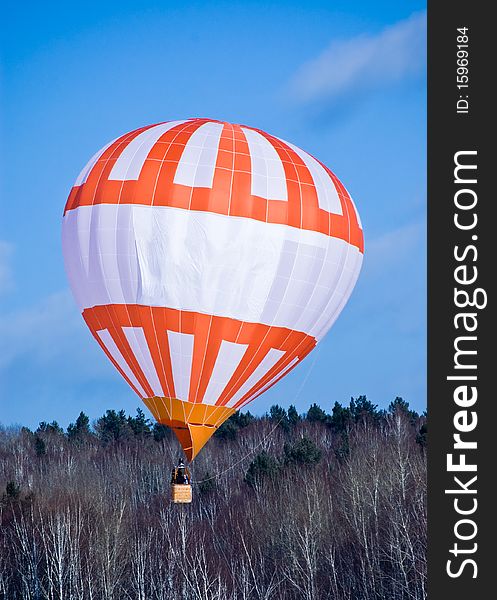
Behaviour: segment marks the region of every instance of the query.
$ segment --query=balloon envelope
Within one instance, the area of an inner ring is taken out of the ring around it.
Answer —
[[[358,214],[346,189],[329,169],[298,147],[254,128],[205,119],[188,119],[144,127],[117,138],[94,155],[78,177],[68,199],[63,216],[63,252],[70,285],[86,323],[105,354],[158,420],[174,430],[189,460],[193,459],[211,435],[229,416],[271,387],[294,367],[313,349],[333,324],[348,299],[357,280],[363,256],[363,234]]]

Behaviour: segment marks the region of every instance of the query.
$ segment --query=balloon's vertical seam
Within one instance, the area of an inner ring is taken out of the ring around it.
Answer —
[[[235,395],[238,388],[239,390],[238,384],[240,380],[243,380],[244,376],[248,370],[252,373],[253,371],[263,359],[264,357],[255,365],[254,369],[251,369],[250,368],[254,360],[261,349],[263,344],[273,328],[275,320],[275,315],[273,315],[272,321],[269,326],[257,349],[249,363],[243,371],[239,377],[235,386],[232,386],[231,390],[235,389]],[[265,306],[269,297],[270,287],[268,290],[268,294],[264,303]],[[250,393],[254,386],[247,391],[250,397]],[[290,198],[289,196],[287,202],[290,203]],[[299,190],[300,188],[300,180],[299,182]],[[240,401],[243,399],[241,397]],[[293,266],[292,271],[293,273]],[[297,176],[298,178],[298,173]],[[235,406],[236,408],[236,403]],[[244,135],[245,138],[245,134]]]
[[[351,246],[350,241],[346,246],[345,257],[336,286],[331,295],[326,306],[326,308],[331,305],[335,297],[338,293],[339,286],[345,272],[350,251]],[[349,213],[348,208],[345,201],[343,200],[339,190],[337,190],[341,199],[344,212],[346,212],[347,216],[347,222],[350,223],[349,217]],[[328,322],[326,321],[319,331],[320,336],[322,337],[321,333],[326,326]],[[349,226],[349,239],[350,237],[350,224]],[[342,298],[344,295],[342,293]]]
[[[155,179],[152,195],[151,206],[154,206],[156,193],[158,182],[168,154],[171,148],[178,136],[190,127],[191,129],[192,121],[188,120],[176,126],[174,129],[178,128],[171,140],[168,142],[159,165]],[[162,353],[159,351],[164,379],[168,390],[163,390],[163,392],[172,395],[173,391],[169,389],[162,356]],[[169,342],[167,339],[167,318],[165,322],[166,326],[166,330],[160,333],[166,337],[166,341],[169,353],[171,352]],[[154,332],[158,346],[157,333],[155,330]],[[180,313],[180,333],[181,331],[181,311]],[[174,374],[173,376],[173,386],[174,384]],[[155,322],[152,315],[153,322]],[[174,390],[175,394],[176,390]]]
[[[242,397],[239,402],[235,404],[235,408],[240,408],[244,405],[251,401],[252,397],[251,393],[244,401]],[[292,270],[288,279],[288,283],[286,284],[285,291],[282,298],[284,298],[288,289],[288,285],[291,279],[291,274],[293,271],[296,261],[294,261],[292,266]],[[286,367],[285,363],[291,361],[291,357],[283,357],[282,364],[280,367],[281,371]],[[273,316],[272,322],[268,330],[267,335],[272,330],[274,325],[274,321],[277,311]],[[281,347],[291,335],[291,331],[290,330],[286,337],[283,341],[280,346]],[[287,156],[288,160],[294,164],[293,161],[285,148],[283,148]],[[260,132],[267,140],[267,137],[264,132]],[[298,179],[298,174],[295,165],[294,168]],[[255,386],[254,386],[247,392],[250,393]],[[269,298],[269,290],[268,292],[268,296],[266,299],[266,305],[267,303],[267,298]],[[263,379],[265,378],[272,369],[270,370]],[[301,200],[301,195],[299,195],[299,199]],[[291,200],[288,196],[288,202]],[[300,180],[299,182],[299,190],[300,188]],[[277,366],[275,364],[273,368]],[[284,246],[284,241],[283,244]],[[242,376],[243,378],[243,373]]]
[[[121,209],[121,202],[123,189],[126,181],[128,181],[128,175],[134,159],[143,146],[147,143],[147,136],[142,138],[141,143],[137,146],[133,155],[129,159],[126,168],[120,187],[118,197],[116,213]],[[136,188],[136,185],[133,190],[133,195],[130,209],[134,219],[134,212]],[[130,323],[132,322],[128,304],[124,301],[123,305]],[[140,345],[137,344],[142,361],[142,364],[145,364],[145,357]],[[133,352],[130,347],[131,352],[127,360],[130,365],[134,357]],[[140,313],[138,312],[139,317],[138,320],[143,330],[143,324]],[[138,342],[134,329],[133,331],[133,335],[137,343]],[[131,258],[130,256],[128,262],[131,272],[131,264],[130,262]],[[136,268],[140,271],[139,260]],[[167,123],[167,122],[156,125],[156,127]],[[145,131],[153,130],[155,128],[153,127]],[[141,171],[138,175],[138,182],[141,174]],[[117,227],[116,229],[116,239],[117,237]],[[146,161],[146,156],[144,162]]]
[[[148,308],[152,325],[152,330],[153,332],[161,367],[162,374],[164,385],[163,385],[161,380],[161,386],[163,389],[163,395],[169,395],[171,394],[168,383],[165,371],[164,362],[160,349],[154,315],[152,308],[149,306]]]
[[[120,150],[120,146],[126,142],[131,136],[132,138],[134,132],[131,132],[120,141],[115,148],[113,148],[106,159],[103,167],[95,186],[92,198],[90,216],[88,224],[89,234],[88,238],[89,250],[89,258],[90,256],[91,240],[93,229],[93,222],[95,201],[98,185],[105,169],[111,159],[118,150]],[[97,320],[100,326],[100,330],[104,329],[103,325],[97,315]],[[125,379],[129,384],[129,379],[126,377],[121,369],[117,367]],[[136,392],[138,396],[140,396],[139,392],[133,385],[132,387]],[[103,351],[109,356],[107,349]],[[116,362],[112,360],[111,361],[116,367]],[[77,206],[75,210],[80,210]],[[88,176],[89,177],[91,173],[89,171]],[[90,269],[89,265],[87,269]]]
[[[286,155],[289,161],[293,164],[299,187],[299,198],[301,209],[301,220],[302,218],[302,190],[300,178],[295,164],[291,156],[286,148],[282,148]],[[288,281],[285,288],[285,291],[282,297],[282,304],[288,292],[289,284],[291,281],[291,276],[293,273],[298,256],[299,241],[297,243],[297,249],[290,273],[288,277]],[[273,315],[272,321],[268,330],[267,335],[273,329],[276,316],[278,311],[276,311]],[[252,395],[249,395],[243,402],[240,398],[240,407],[249,402],[250,402]],[[271,136],[266,136],[265,132],[260,132],[264,137],[268,138]],[[286,341],[291,335],[290,331],[287,336],[284,341]],[[290,197],[288,194],[288,204],[290,201]],[[253,388],[248,392],[250,393]],[[269,291],[268,296],[269,298]],[[267,298],[266,301],[267,304]]]
[[[212,315],[210,319],[206,342],[201,366],[199,372],[197,387],[193,395],[191,388],[189,391],[189,395],[193,400],[193,402],[186,420],[189,420],[194,408],[194,404],[197,400],[197,396],[202,377],[206,354],[209,341],[209,336],[212,323]],[[196,177],[198,170],[200,158],[202,155],[202,151],[205,147],[207,136],[205,136],[202,145],[202,149],[198,156],[193,175],[188,205],[188,211],[191,212],[191,206],[194,188],[194,184],[196,181]],[[192,348],[192,357],[190,378],[192,377],[195,351],[195,342]],[[196,313],[194,317],[194,332],[196,329],[195,325],[198,318],[198,313]],[[184,145],[182,156],[186,149],[186,144]],[[185,399],[189,401],[189,398]],[[200,128],[196,130],[199,131]]]
[[[324,336],[331,327],[335,321],[342,309],[344,304],[343,299],[348,299],[347,296],[351,281],[355,285],[358,275],[358,271],[356,275],[349,281],[349,285],[344,292],[340,301],[335,308],[334,312],[328,316],[328,320],[324,322],[319,331],[320,336]],[[343,210],[347,215],[347,221],[349,224],[349,239],[351,236],[350,223],[351,217],[348,204],[344,195],[338,184],[335,181],[335,177],[324,164],[325,169],[331,177],[343,206]],[[347,265],[348,258],[351,251],[352,245],[349,240],[347,246],[347,250],[343,268],[338,282],[334,292],[327,303],[327,308],[331,303],[331,302],[334,297],[343,274]],[[353,210],[355,212],[354,207]]]
[[[92,209],[90,212],[89,228],[90,232],[89,239],[89,243],[91,248],[91,239],[92,235],[95,235],[93,223],[94,223],[94,217],[97,212],[95,204],[96,197],[99,184],[105,170],[110,160],[114,158],[114,154],[117,158],[122,151],[120,147],[136,132],[132,132],[120,142],[116,148],[114,148],[105,161],[105,163],[100,173],[93,192],[92,201]],[[130,365],[129,358],[123,355],[124,360]],[[99,319],[100,329],[105,329],[105,328]],[[134,388],[139,398],[141,395],[138,390]],[[127,381],[129,379],[125,377]],[[132,370],[131,365],[130,368]]]
[[[243,378],[248,369],[251,374],[259,363],[256,363],[253,370],[251,368],[254,361],[262,347],[262,345],[269,333],[271,325],[266,332],[264,337],[259,344],[256,351],[252,353],[252,358],[233,384],[230,386],[229,391],[226,395],[226,400],[224,404],[226,406],[232,396],[238,391],[243,383]],[[234,126],[230,125],[233,137],[233,164],[231,177],[230,198],[231,200],[234,173],[235,167],[236,143],[234,133]],[[254,228],[254,221],[252,218],[250,225]],[[246,141],[245,133],[242,130],[242,134]],[[247,352],[252,351],[248,347]],[[250,160],[252,161],[252,158],[249,153]],[[223,392],[224,393],[228,386],[227,386]]]

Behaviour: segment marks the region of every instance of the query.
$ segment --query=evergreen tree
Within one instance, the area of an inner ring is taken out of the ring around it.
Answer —
[[[131,436],[133,432],[129,424],[124,409],[117,412],[114,410],[107,410],[105,415],[98,419],[96,426],[97,432],[101,440],[105,443],[112,441],[117,441]]]
[[[136,417],[128,416],[128,423],[134,434],[138,436],[148,436],[151,432],[151,425],[150,421],[146,416],[143,410],[137,407]]]
[[[286,410],[278,405],[274,405],[270,407],[269,418],[276,424],[281,427],[285,431],[289,431],[289,422]]]
[[[377,405],[372,404],[365,395],[361,395],[356,399],[352,398],[349,407],[350,413],[355,422],[358,422],[363,419],[368,420],[374,421],[378,421],[380,416],[379,412],[377,410]]]
[[[240,429],[246,427],[252,423],[256,418],[248,411],[244,413],[240,412],[234,413],[231,418],[232,420]]]
[[[296,409],[294,405],[290,405],[287,412],[289,424],[293,427],[294,426],[301,421],[301,418]]]
[[[44,441],[41,437],[37,436],[35,438],[35,451],[37,456],[44,456],[46,453],[46,445]]]
[[[168,438],[171,433],[171,429],[161,423],[154,423],[152,431],[153,437],[156,442],[160,442]]]
[[[328,421],[333,430],[337,433],[345,432],[350,424],[351,418],[351,412],[349,408],[343,406],[336,401],[332,409],[332,413]]]
[[[5,499],[12,501],[18,500],[20,496],[21,492],[19,484],[18,486],[15,481],[9,481],[6,485],[6,490],[4,496]]]
[[[62,428],[58,425],[57,421],[53,421],[50,423],[43,421],[41,421],[35,433],[39,434],[40,433],[45,433],[51,435],[61,435],[64,433]]]
[[[265,479],[271,479],[276,475],[280,467],[279,462],[271,455],[265,451],[260,452],[262,453],[257,454],[253,461],[250,464],[245,477],[246,482],[253,487],[260,483]]]
[[[315,403],[313,403],[310,407],[308,411],[306,416],[306,420],[310,422],[319,422],[323,423],[327,421],[327,416],[324,410]]]
[[[91,434],[90,429],[90,421],[88,416],[81,411],[75,423],[70,423],[67,430],[68,439],[73,440],[77,439],[81,439]]]
[[[216,431],[214,435],[216,437],[223,440],[233,440],[235,439],[240,428],[233,417],[236,415],[232,415],[229,419],[222,423]]]
[[[405,414],[413,425],[419,418],[418,413],[414,411],[409,408],[409,403],[400,397],[396,397],[389,405],[388,409],[388,413],[392,415],[401,414]]]
[[[314,464],[320,461],[322,454],[321,450],[318,447],[311,439],[306,436],[303,436],[293,444],[285,444],[284,449],[284,459],[286,463],[307,464]]]
[[[253,415],[249,412],[244,413],[236,412],[220,426],[214,434],[217,438],[225,440],[234,440],[236,437],[239,430],[247,426],[254,421]]]
[[[424,423],[419,430],[416,436],[416,443],[420,445],[421,448],[425,449],[427,446],[427,425],[428,424]]]

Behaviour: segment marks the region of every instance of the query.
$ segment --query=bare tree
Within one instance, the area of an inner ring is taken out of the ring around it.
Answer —
[[[165,435],[157,440],[150,433],[137,436],[130,431],[115,440],[95,433],[71,437],[48,425],[36,432],[0,429],[0,600],[373,600],[426,600],[426,460],[424,448],[415,440],[424,418],[414,417],[399,405],[393,413],[344,411],[344,419],[295,420],[284,428],[269,418],[250,419],[232,435],[212,439],[194,465],[194,502],[190,505],[171,505],[169,498],[169,469],[180,451],[174,437]],[[362,401],[361,410],[369,407]]]

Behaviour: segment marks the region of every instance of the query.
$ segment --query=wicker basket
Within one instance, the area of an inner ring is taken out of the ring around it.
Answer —
[[[192,489],[191,485],[187,484],[171,484],[172,502],[175,503],[192,503]]]

